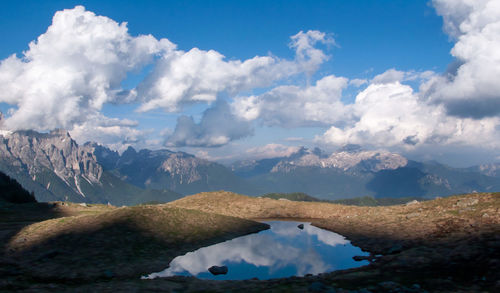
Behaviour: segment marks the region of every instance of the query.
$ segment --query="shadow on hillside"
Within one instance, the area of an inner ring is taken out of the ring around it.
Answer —
[[[64,211],[60,210],[55,203],[27,203],[21,204],[5,203],[0,206],[0,241],[2,244],[2,254],[4,251],[5,245],[9,242],[10,238],[17,234],[23,228],[34,223],[65,216],[67,215]]]
[[[14,253],[13,258],[25,276],[44,282],[62,282],[83,283],[114,278],[129,278],[138,279],[143,273],[158,271],[164,269],[172,258],[176,256],[178,251],[192,247],[191,243],[186,243],[185,247],[177,247],[153,235],[147,233],[132,222],[125,220],[115,221],[96,227],[92,225],[88,227],[80,226],[69,232],[65,231],[44,239]]]
[[[94,282],[114,280],[139,280],[141,276],[165,269],[174,257],[202,247],[225,241],[244,234],[252,233],[262,230],[261,225],[243,226],[228,230],[210,229],[204,230],[194,229],[188,232],[175,230],[169,231],[167,235],[160,235],[162,229],[151,229],[149,224],[144,222],[142,218],[135,218],[126,214],[117,218],[110,217],[93,221],[93,217],[81,217],[74,221],[66,218],[60,219],[61,223],[52,223],[58,230],[51,233],[39,233],[35,242],[29,242],[12,253],[12,259],[16,266],[17,275],[8,290],[22,290],[28,288],[15,285],[35,282],[46,283],[52,282],[62,284],[88,284]],[[18,241],[20,237],[16,237],[14,241]],[[0,292],[2,287],[0,281]],[[207,223],[207,227],[212,226]]]
[[[12,252],[8,250],[8,244],[15,235],[20,232],[23,228],[32,224],[54,218],[62,217],[66,215],[64,212],[57,208],[56,204],[50,203],[28,203],[18,204],[1,202],[0,207],[0,276],[5,277],[17,276],[21,271],[19,265],[8,255]]]
[[[367,189],[374,192],[376,197],[399,197],[416,196],[420,197],[425,195],[425,190],[422,190],[421,179],[425,177],[425,173],[416,168],[408,168],[404,167],[393,170],[382,170],[376,173],[373,179],[366,184]]]
[[[375,260],[370,266],[358,269],[368,274],[356,279],[357,286],[373,285],[374,282],[387,281],[393,281],[410,286],[417,283],[431,290],[457,291],[461,288],[473,288],[472,292],[484,290],[493,292],[499,290],[500,270],[500,227],[496,224],[480,227],[474,232],[462,232],[454,223],[449,226],[443,226],[441,231],[428,235],[423,239],[410,239],[394,236],[382,235],[377,231],[373,232],[365,231],[361,233],[348,229],[334,231],[347,237],[352,244],[370,252]],[[335,277],[339,284],[352,285],[352,275],[348,274],[344,277],[342,273]],[[321,227],[321,223],[316,224]]]

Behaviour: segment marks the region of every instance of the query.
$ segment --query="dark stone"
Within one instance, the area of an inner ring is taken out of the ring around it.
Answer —
[[[304,224],[299,224],[297,227],[302,230],[303,228],[304,230]]]
[[[366,260],[371,261],[372,257],[373,256],[353,256],[353,258],[352,256],[353,260],[357,261],[361,261]]]
[[[208,271],[214,275],[227,274],[228,270],[227,266],[213,266],[209,268]]]

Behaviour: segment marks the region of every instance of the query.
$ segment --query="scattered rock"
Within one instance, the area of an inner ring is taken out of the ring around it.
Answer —
[[[411,213],[406,215],[406,219],[409,219],[417,217],[421,214],[418,213]]]
[[[416,200],[412,200],[414,201],[411,201],[407,203],[406,202],[406,206],[414,205],[420,203]]]
[[[80,203],[79,205],[83,207],[87,207],[87,204],[85,203]]]
[[[226,266],[213,266],[209,268],[208,271],[214,275],[227,274],[228,270],[228,267]]]
[[[484,218],[489,218],[490,217],[489,214],[485,213],[481,216]]]
[[[304,224],[299,224],[297,227],[302,230],[303,228],[304,230]]]
[[[460,207],[466,207],[474,205],[475,205],[480,201],[476,198],[465,198],[458,200],[455,205],[455,206]]]

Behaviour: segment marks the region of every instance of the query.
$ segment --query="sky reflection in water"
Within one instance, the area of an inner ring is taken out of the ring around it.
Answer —
[[[150,274],[148,278],[164,277],[176,275],[193,276],[204,279],[231,280],[249,279],[255,277],[262,279],[267,279],[294,276],[302,276],[306,274],[316,274],[355,267],[368,264],[368,261],[356,262],[351,257],[355,255],[368,255],[353,245],[341,235],[312,226],[308,223],[303,223],[305,229],[301,230],[296,226],[302,222],[280,221],[266,222],[271,225],[271,229],[233,239],[228,241],[199,249],[173,259],[168,268],[161,272]],[[226,265],[229,269],[227,275],[214,276],[206,270],[213,265]]]

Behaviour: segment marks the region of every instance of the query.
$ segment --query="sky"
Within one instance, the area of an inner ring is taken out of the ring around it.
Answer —
[[[303,146],[332,152],[347,144],[356,144],[365,149],[389,150],[416,160],[435,160],[454,166],[463,166],[500,161],[500,0],[375,1],[354,1],[3,1],[0,13],[0,110],[4,115],[0,128],[9,131],[24,129],[44,131],[63,127],[80,143],[94,141],[120,151],[128,147],[179,150],[220,162],[288,155]]]

